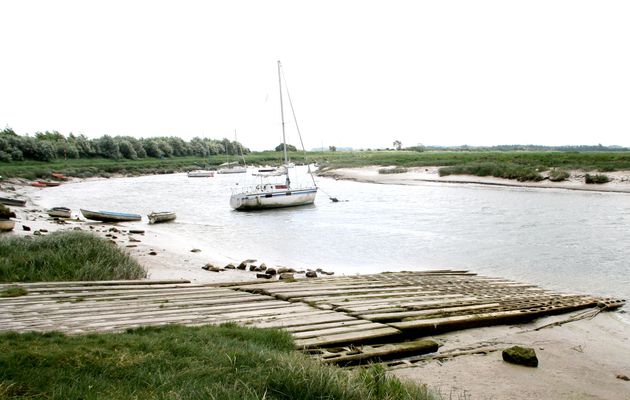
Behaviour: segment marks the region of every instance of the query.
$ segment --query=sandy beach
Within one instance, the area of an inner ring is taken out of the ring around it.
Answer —
[[[413,367],[395,367],[391,373],[438,389],[445,399],[630,399],[630,382],[622,378],[630,375],[630,325],[616,312],[602,312],[594,317],[534,331],[536,327],[571,318],[567,314],[541,319],[525,325],[481,328],[434,336],[442,345],[439,354],[451,351],[469,354],[439,359],[429,359],[415,363]],[[62,222],[49,218],[44,209],[30,200],[38,189],[15,180],[2,183],[1,196],[12,197],[19,196],[28,200],[26,207],[11,207],[17,214],[15,231],[3,235],[32,235],[36,232],[45,235],[58,230],[80,229],[114,241],[122,249],[129,252],[147,270],[147,279],[183,279],[195,282],[231,282],[256,280],[256,272],[235,270],[211,272],[201,269],[207,262],[222,267],[230,263],[238,264],[243,260],[231,258],[229,254],[217,254],[201,242],[186,240],[162,230],[158,231],[145,222],[110,224],[86,221],[73,209],[73,217],[81,217]],[[461,176],[438,177],[436,168],[414,168],[403,174],[378,174],[379,167],[354,168],[325,172],[326,176],[372,183],[413,185],[426,184],[482,184],[581,190],[598,190],[630,193],[630,172],[608,173],[614,181],[603,185],[584,185],[575,177],[566,182],[556,183],[545,181],[533,184],[498,179]],[[536,350],[540,363],[538,368],[516,366],[501,361],[501,349],[517,344],[532,347]],[[145,232],[132,234],[129,230],[141,230]]]
[[[491,177],[482,177],[466,175],[450,175],[441,177],[438,172],[439,167],[418,167],[408,168],[406,172],[400,173],[380,174],[379,170],[383,168],[393,168],[393,166],[370,166],[357,168],[344,168],[322,171],[318,175],[337,179],[350,180],[360,182],[380,184],[413,185],[440,184],[465,185],[478,185],[535,188],[592,191],[609,192],[630,193],[630,171],[618,171],[605,173],[611,181],[604,184],[588,184],[584,183],[585,172],[577,170],[570,171],[571,175],[567,180],[560,182],[553,182],[546,179],[539,182],[520,182],[513,180]]]

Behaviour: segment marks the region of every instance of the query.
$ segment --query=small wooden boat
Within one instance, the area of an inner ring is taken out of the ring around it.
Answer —
[[[137,221],[141,221],[141,215],[137,214],[106,211],[92,211],[81,209],[80,210],[85,218],[92,220],[100,221],[105,222],[118,222]]]
[[[68,177],[63,174],[59,173],[51,173],[51,176],[55,179],[65,181],[69,179]]]
[[[9,231],[13,230],[15,225],[15,222],[11,220],[6,220],[0,219],[0,232]]]
[[[214,175],[214,171],[204,170],[197,170],[193,171],[189,171],[187,175],[189,177],[213,177]]]
[[[64,207],[53,207],[47,211],[48,215],[52,217],[69,218],[71,217],[71,209]]]
[[[60,185],[61,184],[60,182],[44,181],[38,181],[38,183],[42,184],[46,187],[55,187]]]
[[[25,206],[26,202],[26,200],[10,198],[0,197],[0,204],[2,204],[12,206],[17,206],[21,207]]]
[[[150,224],[166,222],[172,221],[176,219],[176,213],[174,212],[151,212],[148,216],[149,222]]]
[[[32,182],[30,185],[34,187],[46,187],[46,184],[38,181],[36,182]]]

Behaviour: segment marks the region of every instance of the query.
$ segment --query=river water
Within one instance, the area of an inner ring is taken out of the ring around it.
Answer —
[[[194,238],[221,253],[237,260],[252,258],[274,264],[303,268],[322,268],[348,274],[388,271],[438,269],[465,269],[485,275],[508,278],[566,292],[616,296],[630,300],[630,194],[569,191],[565,190],[443,184],[428,184],[420,186],[380,185],[319,178],[320,192],[314,205],[310,206],[253,212],[236,212],[229,207],[230,192],[237,182],[242,186],[248,178],[242,175],[217,175],[212,178],[187,178],[185,173],[81,182],[42,190],[38,200],[44,207],[58,206],[139,213],[144,215],[151,211],[173,210],[177,212],[177,222],[158,226],[185,238]],[[335,203],[329,201],[327,193],[346,201]]]

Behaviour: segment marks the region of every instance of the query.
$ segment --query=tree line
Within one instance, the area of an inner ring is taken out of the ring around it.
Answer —
[[[50,161],[57,159],[97,158],[120,159],[140,159],[149,157],[156,158],[193,156],[202,157],[221,154],[248,154],[250,150],[237,141],[231,141],[225,138],[220,140],[196,137],[188,141],[175,137],[136,138],[129,136],[115,136],[105,135],[99,138],[90,139],[83,135],[75,135],[71,133],[66,136],[56,131],[37,132],[32,136],[28,135],[22,136],[15,133],[12,129],[7,127],[0,132],[0,162],[21,161],[25,160]]]

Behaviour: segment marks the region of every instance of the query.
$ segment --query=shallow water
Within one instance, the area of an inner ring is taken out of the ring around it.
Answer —
[[[630,298],[630,195],[626,194],[442,184],[429,184],[418,186],[378,185],[319,178],[320,192],[313,206],[253,212],[236,212],[229,208],[229,194],[235,183],[244,184],[244,175],[218,175],[212,178],[187,178],[185,173],[83,182],[41,190],[39,203],[47,207],[58,206],[139,213],[144,215],[151,211],[177,211],[177,222],[158,227],[206,243],[211,248],[235,259],[254,258],[269,263],[304,268],[325,268],[340,273],[362,273],[400,270],[449,269],[466,269],[486,275],[508,278],[540,285],[548,289]],[[332,204],[326,193],[347,201]]]

